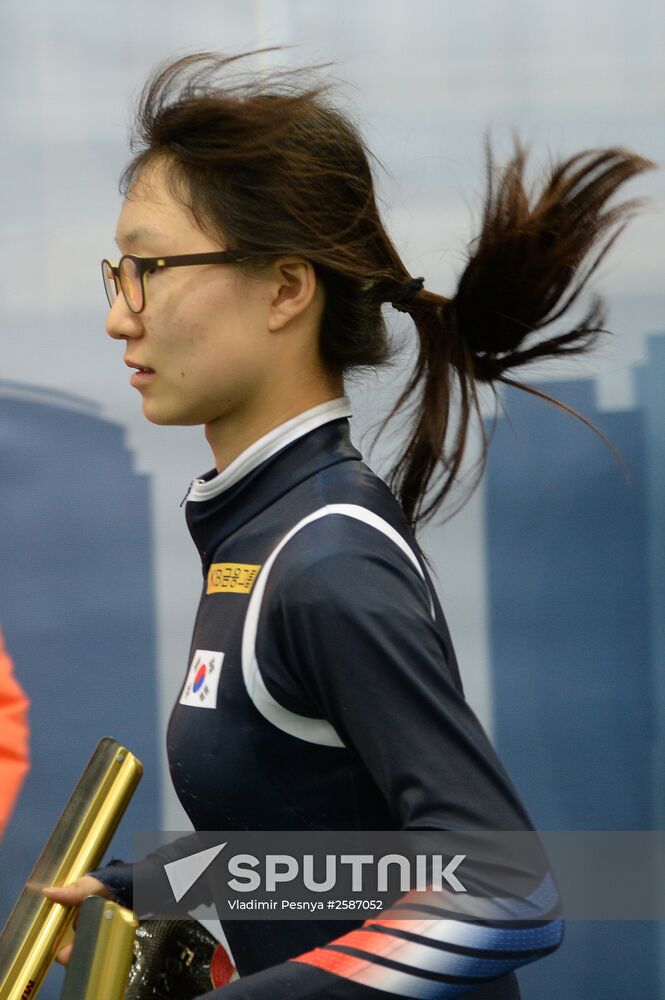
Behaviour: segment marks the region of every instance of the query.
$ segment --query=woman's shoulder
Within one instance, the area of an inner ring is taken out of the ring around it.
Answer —
[[[301,517],[284,537],[276,554],[271,573],[273,585],[281,591],[310,600],[314,597],[336,601],[369,588],[375,592],[385,587],[394,588],[397,582],[429,599],[425,568],[414,537],[396,503],[386,502],[384,490],[325,491],[307,515]]]

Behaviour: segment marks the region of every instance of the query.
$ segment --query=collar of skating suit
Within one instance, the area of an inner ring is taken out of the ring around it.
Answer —
[[[203,501],[211,499],[235,485],[255,468],[299,438],[320,426],[331,421],[352,415],[349,397],[343,396],[323,403],[309,409],[276,427],[249,446],[226,468],[219,474],[215,468],[192,482],[186,500]]]
[[[186,520],[191,534],[205,565],[208,556],[222,541],[299,483],[322,469],[341,461],[360,460],[361,456],[350,441],[348,419],[352,413],[348,397],[340,397],[310,409],[275,428],[251,445],[220,473],[214,468],[193,482],[187,495]]]

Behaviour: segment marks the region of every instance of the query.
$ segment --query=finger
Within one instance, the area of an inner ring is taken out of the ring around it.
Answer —
[[[70,943],[59,950],[56,955],[56,962],[63,965],[68,965],[70,960],[73,947],[73,943]]]
[[[78,905],[85,897],[81,888],[75,881],[68,886],[58,887],[47,887],[42,889],[42,893],[49,899],[66,906]]]
[[[79,905],[89,895],[105,895],[107,891],[105,886],[97,879],[92,876],[85,876],[65,886],[48,886],[41,890],[47,898],[66,906]]]

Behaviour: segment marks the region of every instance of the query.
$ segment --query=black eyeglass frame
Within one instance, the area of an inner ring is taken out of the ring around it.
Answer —
[[[146,275],[165,268],[211,263],[239,263],[250,259],[251,255],[237,250],[225,250],[190,254],[154,257],[142,257],[130,254],[123,255],[115,266],[106,258],[101,261],[104,289],[111,308],[115,299],[111,300],[107,287],[105,268],[109,269],[113,277],[116,289],[116,296],[122,292],[128,307],[135,314],[140,314],[146,306],[146,290],[145,279]],[[133,309],[122,283],[121,266],[127,258],[134,263],[140,283],[142,296],[140,309]]]

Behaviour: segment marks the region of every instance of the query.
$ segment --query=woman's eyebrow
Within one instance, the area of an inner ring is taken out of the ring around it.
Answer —
[[[151,248],[158,244],[164,238],[156,231],[144,226],[139,226],[125,233],[119,232],[115,237],[115,241],[120,250],[125,246],[130,248],[138,243],[145,245]]]

